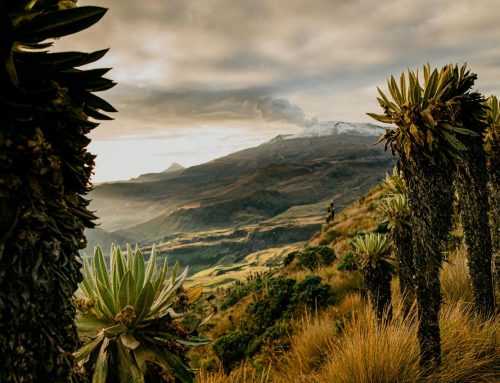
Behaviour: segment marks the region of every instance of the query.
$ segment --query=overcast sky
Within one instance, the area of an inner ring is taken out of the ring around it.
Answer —
[[[234,151],[259,144],[279,134],[296,132],[318,121],[333,120],[357,122],[370,121],[365,112],[380,111],[376,101],[376,85],[384,88],[387,77],[408,68],[417,69],[427,62],[438,67],[447,63],[468,63],[472,71],[478,74],[477,88],[486,95],[500,93],[500,0],[193,0],[80,0],[78,5],[100,5],[110,9],[103,20],[89,30],[56,42],[59,49],[83,50],[112,49],[98,65],[114,67],[108,76],[119,82],[118,86],[102,95],[119,110],[113,122],[105,122],[94,131],[91,150],[98,154],[95,181],[127,179],[143,173],[163,170],[175,161],[187,166],[207,161]]]

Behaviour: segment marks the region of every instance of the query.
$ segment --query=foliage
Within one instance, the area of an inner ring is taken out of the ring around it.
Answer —
[[[385,178],[381,183],[382,188],[384,197],[391,197],[397,195],[405,194],[406,190],[406,184],[401,174],[398,170],[397,166],[393,168],[393,175],[386,174]]]
[[[314,246],[310,247],[307,247],[301,251],[296,255],[297,259],[297,266],[300,268],[305,268],[313,271],[318,268],[327,266],[331,265],[336,258],[335,252],[330,248],[326,246]]]
[[[500,141],[500,105],[497,97],[492,95],[487,99],[485,103],[487,107],[486,118],[486,122],[488,126],[484,136],[487,151],[491,153],[492,146],[499,145]]]
[[[225,372],[227,373],[241,361],[246,356],[248,347],[255,336],[248,331],[243,331],[237,330],[219,338],[213,342],[212,347],[213,351],[218,357],[220,359]]]
[[[213,348],[220,360],[226,373],[246,357],[252,357],[260,352],[264,347],[272,349],[287,349],[288,337],[292,330],[290,323],[293,314],[303,312],[303,309],[313,310],[324,307],[332,302],[333,296],[329,285],[322,283],[321,277],[310,275],[300,282],[290,278],[278,277],[266,281],[254,290],[256,300],[247,306],[246,310],[238,329],[215,341]],[[233,347],[232,344],[240,341],[239,345]]]
[[[448,163],[450,158],[460,158],[460,153],[466,150],[466,146],[460,141],[463,136],[477,136],[477,133],[466,128],[456,112],[457,108],[463,102],[462,98],[476,98],[481,97],[478,93],[464,94],[467,90],[471,88],[477,76],[466,69],[466,65],[461,67],[450,65],[445,66],[438,72],[435,68],[431,73],[430,64],[423,66],[424,86],[419,85],[418,72],[408,70],[408,86],[404,72],[401,76],[399,86],[393,76],[388,81],[388,87],[394,102],[390,101],[381,90],[377,88],[381,97],[377,99],[384,110],[384,115],[368,113],[368,115],[381,122],[397,125],[387,131],[378,141],[386,141],[386,147],[390,147],[394,152],[403,153],[409,158],[414,151],[425,155],[431,163],[441,162]]]
[[[296,285],[293,301],[299,305],[304,305],[309,308],[322,307],[326,306],[331,300],[330,285],[322,283],[322,277],[315,275],[308,275],[306,278]]]
[[[382,199],[377,207],[378,210],[384,218],[387,223],[387,227],[389,230],[393,228],[399,228],[410,225],[408,220],[410,213],[408,205],[406,196],[403,194],[395,194],[394,196],[388,197]]]
[[[181,289],[188,272],[188,267],[180,275],[178,262],[172,269],[168,279],[168,264],[164,263],[163,267],[157,267],[156,252],[153,246],[149,261],[145,262],[141,252],[137,247],[134,253],[128,245],[126,255],[122,254],[119,247],[113,246],[111,252],[110,267],[107,266],[101,249],[97,247],[90,265],[85,257],[84,266],[84,279],[80,286],[82,295],[76,299],[78,313],[76,322],[80,336],[88,341],[74,354],[78,364],[86,374],[92,375],[92,382],[123,382],[127,381],[142,382],[147,378],[151,381],[165,381],[192,382],[192,376],[185,364],[186,360],[185,351],[186,346],[197,346],[207,344],[208,340],[192,335],[195,329],[188,329],[180,322],[184,315],[174,310],[185,310],[199,298],[203,287],[195,287],[187,291]]]
[[[255,328],[258,333],[264,332],[266,328],[272,325],[279,319],[289,312],[289,307],[293,301],[293,297],[295,290],[296,281],[293,279],[278,277],[270,280],[265,287],[256,301],[247,306],[246,315],[250,328]]]
[[[284,260],[284,266],[288,266],[289,265],[294,261],[296,257],[299,252],[298,251],[294,251],[287,254]]]
[[[72,376],[73,352],[77,348],[78,339],[74,323],[75,309],[72,303],[72,296],[82,278],[78,250],[85,247],[84,228],[94,226],[94,215],[87,209],[88,201],[82,197],[90,190],[90,179],[94,164],[94,156],[86,150],[90,141],[87,134],[98,125],[94,120],[106,120],[110,118],[101,113],[116,111],[111,105],[93,93],[114,87],[114,82],[103,77],[109,69],[76,69],[101,59],[108,50],[90,53],[72,52],[51,53],[50,49],[56,39],[85,30],[100,20],[107,10],[99,7],[75,7],[74,2],[53,0],[1,1],[0,8],[0,114],[2,119],[0,133],[0,229],[1,235],[0,258],[0,382],[63,382],[80,380],[77,376]]]
[[[353,252],[349,252],[343,257],[342,261],[338,264],[337,269],[341,271],[357,271],[358,269],[358,262],[359,262],[356,256]]]
[[[391,241],[387,235],[370,233],[363,236],[358,236],[353,239],[352,244],[354,248],[354,251],[357,256],[358,264],[360,269],[374,269],[381,268],[389,270],[392,272],[394,269],[390,255],[391,251]]]
[[[326,222],[327,224],[332,223],[335,217],[335,209],[334,200],[332,200],[329,204],[327,208]]]
[[[334,239],[340,237],[342,234],[339,232],[335,230],[330,230],[332,231],[327,232],[325,236],[320,242],[320,246],[324,246],[329,244],[333,242]]]

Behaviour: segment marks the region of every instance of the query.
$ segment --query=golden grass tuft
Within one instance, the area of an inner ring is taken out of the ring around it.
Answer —
[[[202,370],[198,375],[198,382],[201,383],[270,383],[271,381],[269,376],[270,370],[270,366],[260,371],[248,365],[243,364],[231,371],[230,375],[225,375],[222,370],[215,373],[208,373]]]
[[[473,293],[471,287],[467,264],[466,253],[465,249],[463,247],[449,255],[448,261],[444,263],[440,278],[441,280],[443,299],[445,303],[472,302],[473,300]]]

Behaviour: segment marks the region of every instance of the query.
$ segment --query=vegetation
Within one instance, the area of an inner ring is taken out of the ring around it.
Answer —
[[[119,247],[114,246],[111,251],[110,266],[108,270],[101,248],[97,247],[90,265],[85,258],[84,267],[84,281],[80,284],[81,292],[75,303],[78,309],[77,323],[78,333],[85,343],[74,355],[81,370],[93,383],[112,382],[193,382],[192,374],[186,365],[186,347],[204,345],[210,343],[207,339],[196,337],[196,327],[188,328],[182,323],[183,314],[179,311],[186,311],[201,295],[202,287],[195,287],[187,291],[181,289],[188,272],[188,267],[179,275],[179,263],[173,267],[168,278],[168,263],[157,268],[156,253],[153,247],[149,261],[145,262],[141,252],[137,247],[134,253],[129,246],[125,257]]]
[[[398,262],[399,285],[404,304],[405,311],[409,312],[415,300],[414,278],[415,274],[411,228],[409,221],[410,212],[408,206],[406,195],[406,187],[403,179],[398,173],[395,168],[392,176],[387,175],[385,180],[382,182],[385,198],[383,198],[378,206],[378,210],[382,215],[389,231],[392,242],[393,252]]]
[[[220,361],[224,371],[228,373],[246,358],[250,358],[257,354],[263,349],[286,349],[288,345],[288,336],[291,331],[291,323],[293,316],[305,310],[312,311],[327,306],[334,301],[329,284],[322,283],[322,278],[315,275],[310,275],[299,282],[291,278],[278,277],[265,280],[258,284],[253,284],[254,301],[247,305],[241,318],[236,328],[217,339],[211,347]]]
[[[410,221],[413,231],[413,243],[416,291],[419,320],[418,336],[420,345],[421,365],[424,370],[435,370],[441,363],[441,347],[439,321],[439,312],[442,299],[439,280],[439,273],[441,268],[443,244],[446,239],[452,223],[453,180],[454,160],[460,157],[466,149],[461,139],[478,134],[463,126],[463,120],[458,117],[457,108],[467,101],[476,76],[463,67],[448,65],[439,70],[431,70],[428,64],[423,68],[424,86],[420,84],[417,73],[408,70],[408,82],[403,72],[398,85],[393,76],[387,83],[394,102],[390,101],[379,88],[380,97],[379,102],[384,111],[384,115],[368,114],[378,121],[395,124],[380,139],[394,152],[398,152],[407,190],[407,196],[410,209]]]
[[[391,262],[390,256],[391,250],[391,243],[389,239],[386,235],[372,233],[362,236],[358,236],[353,239],[354,252],[358,257],[359,268],[363,274],[365,285],[369,292],[370,299],[375,310],[377,318],[380,320],[392,317],[391,298],[391,282],[394,271],[394,267]]]
[[[488,154],[487,161],[489,180],[489,185],[491,213],[492,228],[491,232],[493,249],[495,253],[495,261],[497,273],[497,283],[500,290],[500,105],[497,97],[491,96],[486,102],[486,106],[488,107],[486,121],[488,126],[485,136],[486,150]]]
[[[342,260],[339,264],[337,268],[340,271],[357,271],[358,269],[358,263],[357,258],[355,254],[351,252],[349,252],[344,256]]]
[[[495,309],[495,301],[492,268],[492,246],[489,222],[489,215],[488,176],[486,160],[486,155],[483,144],[483,138],[487,125],[485,121],[486,111],[483,96],[477,92],[469,92],[460,98],[457,107],[457,113],[462,125],[475,133],[462,138],[462,143],[467,148],[461,155],[461,160],[456,162],[456,185],[459,197],[458,209],[464,233],[464,242],[466,247],[472,285],[475,298],[475,309],[477,313],[486,316],[492,315]]]
[[[297,260],[297,266],[300,268],[304,268],[313,271],[319,267],[331,265],[336,258],[335,252],[330,247],[324,246],[315,246],[311,247],[307,247],[303,250],[298,252],[295,256]]]
[[[112,88],[115,83],[103,77],[109,69],[79,70],[78,67],[97,61],[105,54],[106,50],[91,53],[69,52],[49,53],[53,40],[84,30],[100,20],[107,10],[97,7],[75,7],[74,1],[44,0],[2,1],[0,5],[0,53],[2,65],[0,69],[0,113],[2,117],[0,136],[0,271],[0,382],[57,382],[80,381],[79,377],[73,374],[73,352],[77,347],[78,340],[74,320],[75,312],[72,296],[82,278],[78,250],[85,247],[84,227],[93,227],[94,215],[87,209],[88,201],[82,197],[91,189],[89,181],[94,165],[94,157],[86,149],[89,142],[87,134],[99,124],[88,119],[103,120],[110,119],[100,112],[115,112],[114,107],[92,93]]]
[[[238,364],[244,359],[247,354],[247,350],[255,336],[248,331],[241,331],[237,330],[217,339],[212,346],[213,350],[221,361],[224,371],[228,373]]]
[[[449,255],[451,261],[444,264],[442,289],[445,300],[440,317],[443,362],[440,370],[435,372],[422,372],[419,366],[418,322],[404,313],[398,291],[394,291],[394,317],[388,321],[378,321],[373,311],[368,309],[362,296],[358,293],[350,293],[335,305],[334,310],[325,310],[316,315],[304,315],[300,320],[291,321],[292,327],[287,352],[267,349],[261,362],[265,367],[250,361],[234,367],[229,376],[222,373],[202,371],[200,375],[200,383],[247,382],[286,383],[311,382],[315,383],[338,382],[351,383],[395,382],[410,383],[417,381],[425,383],[493,382],[500,373],[499,365],[500,343],[500,322],[498,316],[485,320],[475,315],[471,309],[472,297],[468,272],[465,263],[465,251],[462,249]]]

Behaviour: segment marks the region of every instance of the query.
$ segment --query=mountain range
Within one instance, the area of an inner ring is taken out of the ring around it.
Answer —
[[[100,228],[87,231],[88,251],[98,242],[106,247],[112,242],[122,244],[126,242],[137,243],[143,248],[156,244],[161,255],[186,263],[198,270],[218,264],[231,265],[252,253],[271,248],[278,248],[307,240],[323,223],[327,205],[333,199],[338,210],[365,193],[385,175],[395,163],[394,157],[373,143],[385,129],[369,124],[357,124],[337,122],[324,122],[311,126],[299,134],[279,136],[258,146],[237,152],[200,165],[185,169],[177,164],[160,173],[147,174],[131,180],[97,185],[90,195],[92,208],[100,218]]]

